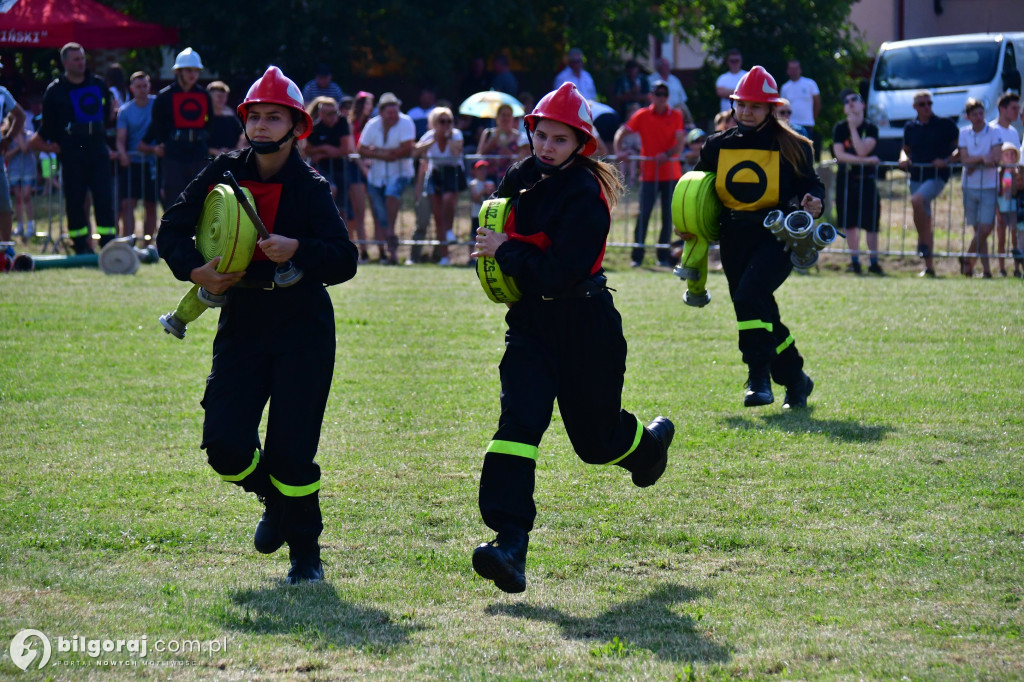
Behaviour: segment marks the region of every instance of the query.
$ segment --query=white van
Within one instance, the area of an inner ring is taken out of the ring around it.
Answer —
[[[986,33],[935,37],[882,43],[877,55],[868,91],[867,117],[879,127],[879,140],[876,153],[885,161],[897,161],[902,144],[903,126],[917,115],[913,108],[913,93],[925,88],[933,93],[933,114],[956,119],[959,128],[968,124],[962,114],[966,100],[971,96],[984,104],[988,121],[997,117],[996,104],[999,96],[1007,90],[1021,91],[1021,74],[1024,69],[1024,33]]]

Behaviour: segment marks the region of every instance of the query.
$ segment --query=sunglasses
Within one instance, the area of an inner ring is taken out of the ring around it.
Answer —
[[[669,95],[670,94],[666,91],[658,90],[653,93],[655,97],[668,97]]]
[[[792,112],[789,110],[783,109],[777,110],[777,114],[781,116],[790,116]]]
[[[851,95],[844,99],[844,104],[848,104],[856,102],[859,102],[861,99],[859,95]]]
[[[740,63],[742,60],[738,58],[731,58],[727,60],[729,64],[730,63]]]
[[[440,118],[436,120],[441,124],[451,124],[454,120],[450,118]]]
[[[933,103],[931,102],[933,101],[919,101],[914,104],[915,107],[931,107]]]

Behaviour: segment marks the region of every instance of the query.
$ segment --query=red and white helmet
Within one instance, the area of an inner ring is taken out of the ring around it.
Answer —
[[[532,112],[524,117],[525,122],[532,134],[540,119],[549,119],[560,122],[584,133],[587,139],[580,153],[584,156],[591,156],[597,150],[597,142],[590,105],[572,82],[565,82],[556,90],[547,94],[541,99]]]
[[[270,66],[263,75],[251,85],[242,103],[238,105],[237,112],[244,124],[247,117],[248,106],[257,103],[266,103],[280,105],[301,112],[305,120],[305,131],[296,139],[303,139],[311,133],[313,125],[312,119],[303,106],[303,99],[301,91],[293,81],[285,76],[277,66]]]
[[[776,104],[780,102],[781,98],[776,80],[759,64],[750,69],[738,82],[735,92],[730,96],[730,100],[738,100]]]

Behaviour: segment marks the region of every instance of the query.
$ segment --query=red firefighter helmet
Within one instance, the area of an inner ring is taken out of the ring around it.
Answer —
[[[779,103],[781,99],[778,86],[776,80],[761,65],[754,65],[739,81],[735,91],[729,99],[774,104]]]
[[[266,103],[280,105],[301,112],[305,120],[305,131],[296,138],[301,140],[311,134],[313,125],[311,117],[303,106],[303,99],[301,91],[293,81],[285,76],[277,66],[270,66],[263,75],[251,85],[242,103],[237,106],[237,113],[245,124],[248,106],[257,103]]]
[[[580,153],[584,156],[591,156],[597,150],[597,142],[590,105],[572,82],[565,82],[557,89],[544,96],[531,113],[523,118],[532,134],[540,119],[549,119],[560,122],[582,132],[587,138]]]

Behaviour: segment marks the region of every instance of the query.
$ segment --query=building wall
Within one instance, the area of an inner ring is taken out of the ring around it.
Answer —
[[[1024,3],[1018,0],[933,0],[860,0],[852,6],[850,16],[852,22],[860,29],[862,37],[867,40],[872,52],[884,41],[946,35],[986,32],[1024,31]],[[936,13],[936,5],[942,8],[941,14]]]

